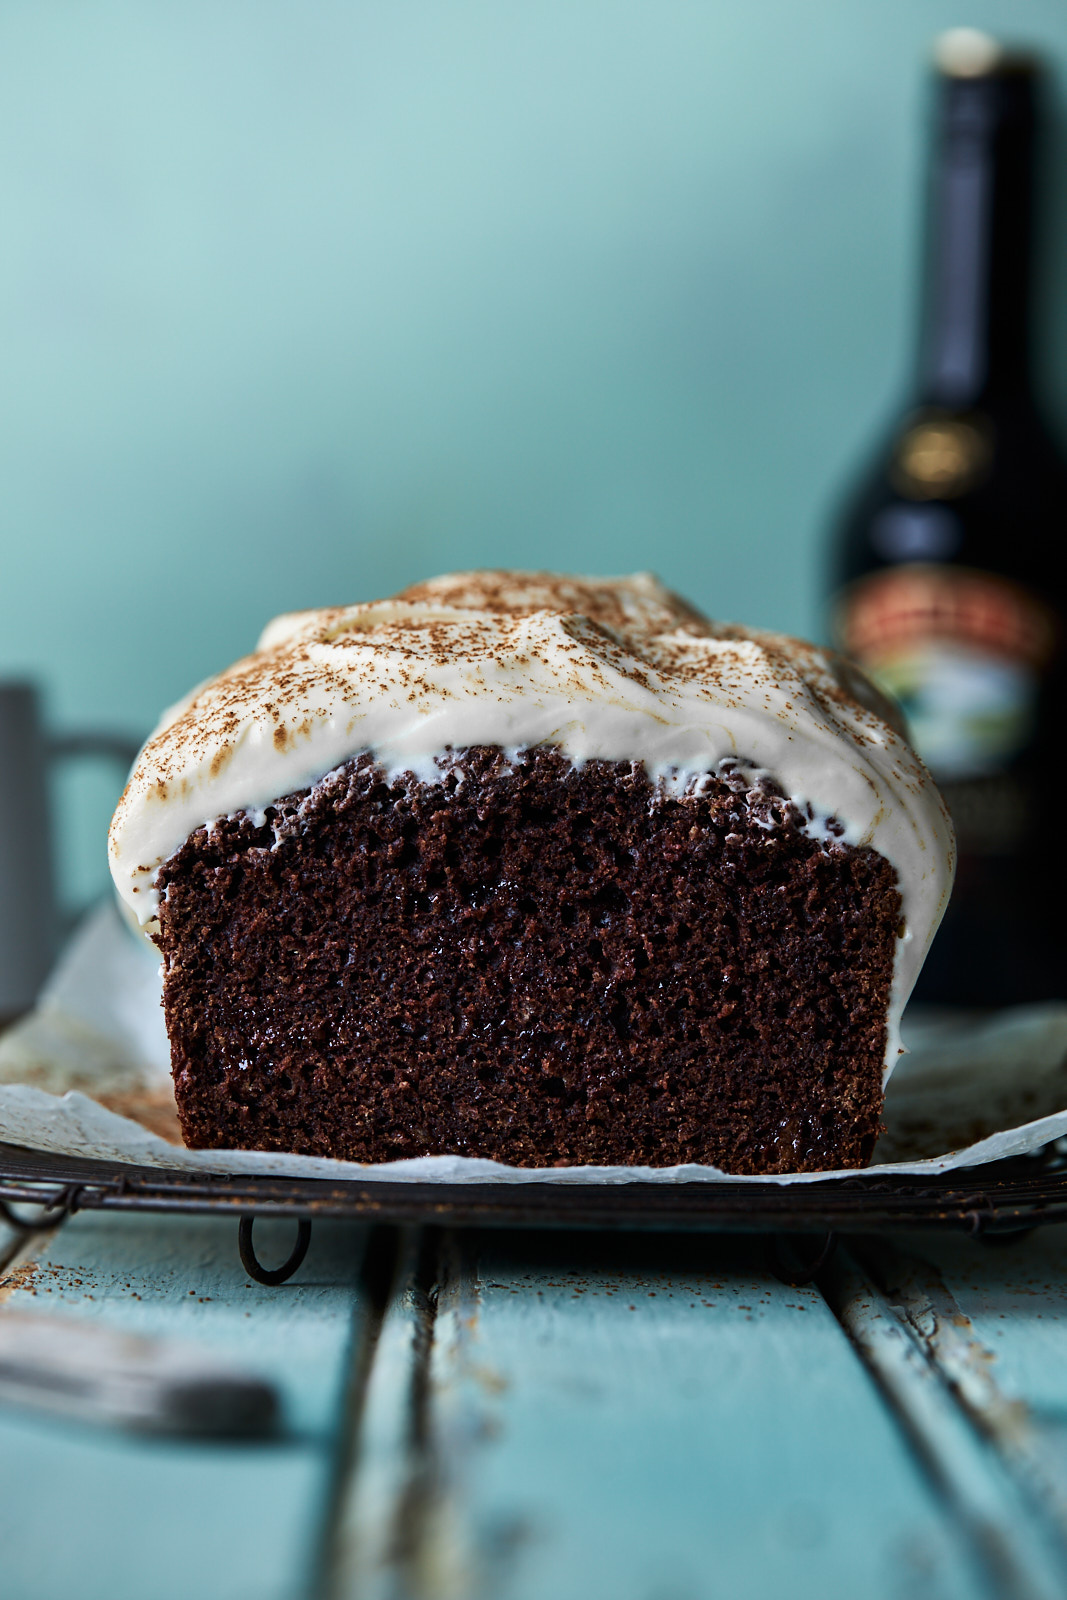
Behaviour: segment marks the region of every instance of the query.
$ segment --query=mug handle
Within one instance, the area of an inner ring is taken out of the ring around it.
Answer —
[[[117,732],[102,730],[73,730],[65,733],[46,735],[44,742],[44,754],[48,764],[69,759],[92,758],[114,761],[122,770],[124,776],[129,772],[141,748],[141,742]],[[61,939],[68,938],[89,907],[81,906],[62,911],[56,902],[55,914],[59,922]]]
[[[0,680],[0,1028],[30,1008],[50,971],[68,927],[63,928],[56,895],[47,775],[58,759],[90,756],[121,764],[126,772],[138,752],[135,740],[112,731],[72,732],[50,737],[43,726],[37,687],[30,680]]]
[[[74,757],[100,757],[113,759],[128,771],[132,766],[141,747],[140,743],[118,733],[91,731],[74,731],[49,737],[46,741],[46,753],[49,759],[64,759]]]

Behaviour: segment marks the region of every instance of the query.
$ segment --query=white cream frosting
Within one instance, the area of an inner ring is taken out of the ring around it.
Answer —
[[[946,904],[952,880],[954,849],[951,825],[934,783],[901,733],[889,723],[890,707],[855,669],[832,653],[781,635],[710,623],[647,575],[609,580],[489,572],[451,575],[415,587],[390,600],[286,615],[268,625],[255,652],[194,691],[165,715],[138,758],[112,824],[108,851],[117,891],[138,922],[151,931],[158,911],[157,870],[199,826],[242,810],[257,810],[314,783],[355,754],[369,750],[384,767],[435,781],[443,752],[482,743],[516,750],[549,743],[578,764],[594,758],[643,762],[655,783],[679,794],[727,758],[773,778],[819,830],[833,817],[845,842],[873,847],[896,868],[902,900],[887,1054],[887,1072],[899,1053],[898,1021]]]

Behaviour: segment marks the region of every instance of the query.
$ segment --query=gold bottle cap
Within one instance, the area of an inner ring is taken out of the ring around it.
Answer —
[[[966,78],[983,76],[995,70],[1002,62],[1004,51],[999,42],[987,33],[968,27],[958,27],[942,32],[934,42],[934,60],[941,72],[948,76]]]

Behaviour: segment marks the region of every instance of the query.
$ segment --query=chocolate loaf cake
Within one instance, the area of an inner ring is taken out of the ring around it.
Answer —
[[[278,619],[255,653],[178,706],[145,747],[111,828],[117,886],[164,953],[164,1000],[183,1135],[190,1146],[296,1151],[373,1163],[438,1152],[482,1156],[522,1166],[708,1163],[739,1174],[862,1166],[878,1134],[885,1074],[898,1053],[897,1021],[951,885],[951,833],[934,787],[871,690],[843,661],[792,640],[711,625],[648,578],[608,581],[474,573],[422,584],[391,601]]]

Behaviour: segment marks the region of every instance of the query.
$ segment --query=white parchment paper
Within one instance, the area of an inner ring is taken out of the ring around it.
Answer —
[[[741,1179],[707,1166],[518,1169],[483,1159],[439,1155],[373,1166],[264,1151],[187,1151],[180,1143],[169,1073],[169,1054],[161,1010],[158,957],[127,929],[110,903],[93,912],[75,936],[34,1010],[0,1038],[0,1140],[33,1148],[127,1163],[203,1172],[448,1182],[665,1183],[708,1181],[799,1183],[856,1176],[854,1171]],[[979,1017],[931,1015],[906,1019],[905,1039],[910,1049],[890,1079],[883,1134],[871,1169],[888,1175],[943,1172],[1031,1152],[1067,1135],[1067,1004],[1048,1004]]]

